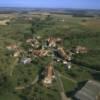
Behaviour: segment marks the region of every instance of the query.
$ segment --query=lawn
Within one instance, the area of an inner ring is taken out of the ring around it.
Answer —
[[[62,77],[61,78],[63,82],[65,93],[69,92],[74,90],[77,85],[78,84],[76,84],[73,82]]]
[[[19,97],[11,92],[4,92],[6,93],[0,94],[0,100],[21,100]]]

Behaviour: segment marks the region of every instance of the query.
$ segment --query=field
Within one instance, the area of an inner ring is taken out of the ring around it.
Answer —
[[[94,71],[100,71],[100,18],[88,17],[74,17],[70,15],[50,14],[37,14],[37,15],[33,13],[31,16],[31,21],[30,19],[30,15],[24,15],[22,14],[19,16],[15,14],[13,19],[11,19],[9,24],[5,26],[0,25],[0,100],[60,100],[59,93],[57,89],[56,82],[54,82],[54,85],[52,89],[47,89],[42,87],[41,84],[36,84],[31,87],[27,88],[23,90],[16,90],[14,89],[18,86],[26,86],[26,85],[31,83],[35,78],[37,74],[41,69],[42,68],[47,65],[50,60],[48,58],[36,59],[33,63],[24,65],[17,61],[16,60],[13,56],[9,56],[10,53],[7,51],[6,47],[10,44],[16,44],[20,46],[20,48],[24,48],[23,49],[27,48],[25,40],[35,35],[40,36],[44,38],[51,36],[55,37],[59,37],[63,39],[63,44],[65,49],[69,49],[75,46],[80,45],[87,47],[89,50],[87,54],[78,54],[78,55],[74,57],[72,67],[70,70],[66,69],[65,66],[59,64],[54,67],[61,72],[61,78],[63,82],[65,93],[67,94],[73,91],[78,85],[78,83],[93,79],[99,81],[100,81],[100,76],[99,78],[100,72],[98,73],[94,73]],[[33,99],[34,95],[37,98]],[[2,20],[3,18],[3,14],[1,18]],[[12,73],[12,75],[9,74]]]

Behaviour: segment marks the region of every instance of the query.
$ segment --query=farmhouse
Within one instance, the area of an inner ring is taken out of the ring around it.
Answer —
[[[49,87],[52,83],[53,79],[55,78],[54,74],[54,70],[52,65],[50,63],[45,69],[44,74],[43,85],[47,87]]]

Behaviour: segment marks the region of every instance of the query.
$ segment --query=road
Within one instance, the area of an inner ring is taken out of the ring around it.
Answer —
[[[73,82],[73,83],[77,83],[77,81],[64,75],[60,73],[59,73],[61,77],[62,77]]]
[[[66,97],[65,93],[62,81],[60,77],[60,76],[59,72],[55,70],[55,74],[58,86],[59,92],[61,96],[62,100],[69,100],[67,96]]]
[[[11,77],[13,74],[13,72],[16,65],[19,59],[20,58],[16,58],[14,62],[11,64],[10,69],[10,73],[9,73]]]
[[[21,90],[32,86],[37,83],[37,82],[39,79],[39,75],[37,75],[33,81],[29,84],[25,86],[18,86],[14,89],[17,90]]]

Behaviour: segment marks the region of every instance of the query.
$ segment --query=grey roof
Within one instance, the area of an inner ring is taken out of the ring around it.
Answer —
[[[21,60],[21,64],[22,63],[26,64],[31,62],[33,60],[30,58],[22,58]]]
[[[79,100],[96,100],[96,98],[100,93],[100,83],[95,81],[90,80],[90,81],[87,82],[84,87],[75,94],[75,98]]]

